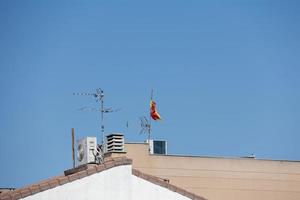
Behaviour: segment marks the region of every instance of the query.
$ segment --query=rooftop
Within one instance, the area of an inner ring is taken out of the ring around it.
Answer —
[[[95,164],[90,164],[82,165],[78,167],[65,171],[63,175],[50,178],[34,184],[30,185],[11,191],[9,191],[4,193],[0,193],[0,200],[15,200],[27,197],[34,194],[60,186],[91,175],[96,173],[100,173],[111,168],[124,165],[132,165],[132,160],[125,157],[115,157],[117,158],[107,157],[104,163],[99,165]],[[133,175],[143,179],[152,183],[168,189],[172,191],[180,194],[194,200],[205,200],[204,198],[171,184],[170,184],[168,180],[162,179],[155,176],[149,175],[138,170],[132,168],[132,173]]]

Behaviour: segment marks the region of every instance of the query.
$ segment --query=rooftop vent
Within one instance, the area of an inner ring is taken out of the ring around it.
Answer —
[[[112,133],[114,134],[107,135],[106,138],[106,152],[123,152],[125,151],[124,146],[124,135],[120,133]]]

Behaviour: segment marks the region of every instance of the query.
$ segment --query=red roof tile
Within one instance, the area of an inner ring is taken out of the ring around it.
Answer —
[[[146,174],[138,170],[134,169],[132,169],[132,174],[147,181],[151,182],[155,184],[168,189],[172,191],[180,194],[194,200],[206,200],[206,199],[202,197],[187,191],[183,189],[169,183],[168,181],[161,178]]]
[[[89,164],[81,166],[78,167],[70,170],[65,171],[65,175],[55,177],[39,182],[35,184],[26,186],[22,188],[16,189],[16,190],[0,194],[0,200],[15,200],[29,196],[61,185],[71,182],[102,171],[109,169],[116,166],[127,165],[128,165],[132,164],[132,160],[125,157],[120,157],[118,158],[114,158],[104,163],[104,165]]]
[[[16,190],[0,194],[0,200],[15,200],[23,198],[58,186],[92,175],[117,166],[128,165],[132,165],[132,160],[125,157],[112,158],[112,157],[105,160],[104,164],[100,165],[92,164],[83,165],[76,168],[65,171],[65,175],[59,176],[54,177],[40,182],[35,184],[26,186],[22,188],[16,189]],[[169,183],[167,181],[157,177],[146,174],[132,168],[132,174],[136,176],[146,180],[160,186],[183,195],[191,199],[196,200],[205,200],[204,198],[196,195],[178,187]]]

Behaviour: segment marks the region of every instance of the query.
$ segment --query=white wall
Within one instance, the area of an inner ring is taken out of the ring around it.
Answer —
[[[131,174],[131,165],[126,165],[112,168],[99,173],[94,174],[90,176],[80,179],[74,181],[55,188],[44,191],[28,197],[24,198],[26,200],[93,200],[97,199],[106,200],[154,200],[152,199],[161,200],[188,200],[188,198],[172,191],[154,184],[146,181]]]
[[[132,199],[135,200],[190,200],[190,199],[175,192],[169,190],[163,187],[159,186],[140,178],[133,175],[132,176],[132,184],[133,190]]]

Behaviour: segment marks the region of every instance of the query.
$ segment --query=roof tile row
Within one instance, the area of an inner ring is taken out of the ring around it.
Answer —
[[[132,160],[125,157],[117,157],[115,158],[109,157],[105,159],[105,163],[101,165],[91,164],[84,165],[76,168],[65,171],[65,175],[54,177],[40,182],[36,184],[31,185],[12,191],[0,194],[0,200],[16,200],[53,188],[71,182],[108,169],[118,166],[124,165],[128,165],[132,164]],[[142,172],[132,168],[132,174],[143,179],[165,188],[183,195],[191,199],[196,200],[205,200],[205,198],[196,195],[183,189],[169,183],[168,180],[164,180],[158,177],[146,174]]]
[[[193,193],[187,191],[183,189],[171,184],[167,181],[162,179],[161,178],[146,174],[138,170],[134,169],[132,169],[132,174],[143,179],[170,190],[180,194],[194,200],[206,200],[206,199]]]
[[[82,169],[83,170],[76,171],[75,169],[75,173],[71,173],[69,174],[51,178],[32,185],[26,186],[25,187],[1,194],[0,195],[0,200],[15,200],[23,198],[55,187],[71,182],[102,171],[109,169],[116,166],[127,165],[128,165],[132,164],[132,160],[125,157],[121,157],[117,158],[113,158],[107,159],[103,165],[89,164],[85,166],[78,167]]]

